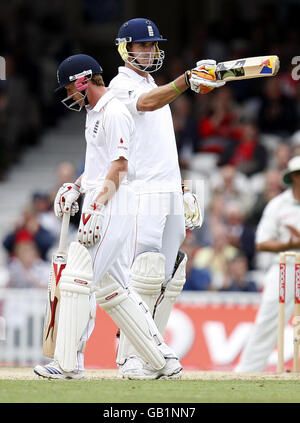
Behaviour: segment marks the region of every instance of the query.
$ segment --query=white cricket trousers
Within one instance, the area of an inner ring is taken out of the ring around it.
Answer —
[[[118,190],[105,208],[104,216],[102,224],[101,237],[100,241],[92,247],[87,249],[91,256],[93,266],[94,278],[94,285],[98,284],[107,272],[123,287],[126,288],[130,285],[130,258],[127,251],[131,248],[132,234],[134,227],[136,211],[136,201],[135,194],[129,185],[121,184]],[[84,209],[95,200],[97,194],[97,190],[91,190],[86,193],[82,209]],[[93,331],[95,324],[95,319],[91,318],[81,339],[85,343]],[[90,303],[92,314],[95,315],[97,305],[94,292],[90,297]],[[83,353],[78,353],[78,363],[80,371],[84,369],[84,357]]]
[[[183,196],[181,192],[155,193],[137,194],[137,213],[134,237],[133,262],[136,256],[145,252],[158,252],[164,255],[166,260],[165,269],[165,280],[167,281],[171,278],[178,251],[186,236],[184,213]]]
[[[248,341],[242,353],[240,361],[235,370],[237,372],[261,372],[265,370],[269,357],[273,351],[277,343],[278,317],[279,278],[279,263],[272,265],[265,277],[265,283],[260,306],[256,317],[255,324],[251,333]],[[293,312],[294,302],[294,261],[287,257],[286,290],[285,317],[285,324],[287,324],[291,317]]]

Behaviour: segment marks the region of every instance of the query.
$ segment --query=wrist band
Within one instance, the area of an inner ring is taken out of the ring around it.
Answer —
[[[178,94],[182,94],[182,93],[177,87],[174,82],[173,80],[171,83],[171,84],[174,89]]]
[[[189,69],[188,71],[186,71],[184,75],[185,75],[185,81],[187,86],[190,87],[190,82],[189,80],[191,72]]]

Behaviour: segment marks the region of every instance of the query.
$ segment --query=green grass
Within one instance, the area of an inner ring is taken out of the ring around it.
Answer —
[[[300,381],[275,381],[271,380],[261,381],[237,380],[225,380],[221,381],[207,380],[146,381],[102,380],[80,381],[16,380],[0,380],[0,403],[125,403],[300,403]]]

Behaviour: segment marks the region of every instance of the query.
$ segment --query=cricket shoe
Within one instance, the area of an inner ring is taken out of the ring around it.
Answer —
[[[133,355],[128,357],[124,363],[125,364],[119,365],[119,378],[125,379],[129,379],[131,375],[132,376],[143,375],[143,369],[144,363],[142,359],[137,356]]]
[[[49,379],[84,379],[84,371],[75,371],[67,372],[63,371],[56,360],[55,360],[50,363],[44,366],[40,365],[35,366],[34,371],[38,376]]]
[[[182,374],[182,368],[181,364],[177,358],[166,358],[166,364],[162,369],[158,370],[155,369],[151,366],[149,364],[143,363],[143,370],[135,373],[127,374],[128,379],[148,380],[161,379],[179,379]]]

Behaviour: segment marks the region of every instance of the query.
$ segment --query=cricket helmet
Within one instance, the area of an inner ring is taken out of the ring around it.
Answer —
[[[61,90],[74,81],[77,90],[71,95],[63,99],[62,103],[68,108],[75,111],[80,111],[82,108],[82,99],[86,104],[86,89],[88,85],[88,81],[96,74],[101,74],[103,71],[98,62],[90,56],[83,54],[78,54],[69,57],[62,61],[58,67],[57,73],[58,87],[55,91]],[[77,100],[73,98],[74,94],[80,93]]]
[[[164,51],[159,49],[158,44],[159,41],[166,41],[168,40],[162,37],[155,23],[149,19],[141,18],[135,18],[123,23],[119,30],[118,35],[115,42],[118,47],[118,51],[122,59],[126,62],[131,64],[134,68],[148,72],[153,72],[158,70],[162,65],[164,58]],[[127,47],[128,43],[134,43],[137,42],[155,42],[155,52],[133,54],[135,52],[128,52]],[[138,62],[139,57],[145,58],[145,55],[148,55],[148,64],[144,65]]]
[[[81,77],[90,77],[94,74],[98,74],[103,72],[102,68],[96,60],[90,56],[83,54],[78,54],[69,57],[62,61],[58,67],[57,74],[57,78],[59,86],[55,91],[58,91],[62,89],[67,85]]]

